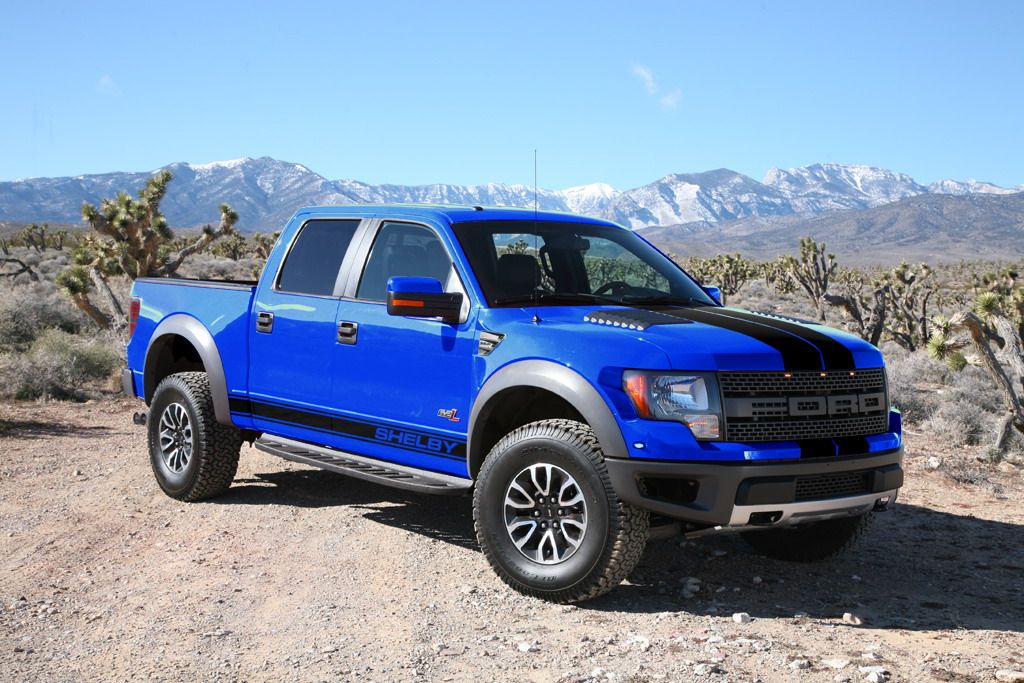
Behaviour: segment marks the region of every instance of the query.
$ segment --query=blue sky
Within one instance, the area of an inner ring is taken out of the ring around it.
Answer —
[[[624,190],[672,173],[727,167],[761,179],[769,167],[829,162],[874,164],[909,173],[921,181],[972,177],[1011,186],[1024,182],[1024,2],[728,2],[359,2],[135,2],[6,2],[0,12],[0,179],[150,169],[177,160],[197,162],[264,155],[302,163],[331,178],[355,178],[374,183],[532,182],[534,148],[539,149],[540,185],[552,189],[602,180]]]

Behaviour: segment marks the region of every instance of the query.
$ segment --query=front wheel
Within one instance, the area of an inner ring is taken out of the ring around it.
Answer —
[[[478,477],[474,495],[474,516],[477,538],[489,563],[503,581],[524,594],[562,603],[582,601],[607,592],[623,581],[638,563],[647,541],[648,512],[620,501],[611,486],[600,447],[592,430],[586,424],[562,419],[533,422],[514,431],[500,441],[485,460]]]
[[[789,528],[768,529],[761,531],[744,532],[740,536],[758,553],[771,558],[796,562],[812,562],[824,560],[841,553],[857,544],[868,530],[874,519],[874,514],[869,512],[860,516],[827,520]]]
[[[151,465],[156,479],[162,490],[170,497],[185,501],[196,501],[216,496],[228,488],[236,472],[242,440],[240,430],[218,423],[215,416],[211,391],[207,374],[200,372],[183,372],[168,376],[158,385],[151,402],[147,426]]]

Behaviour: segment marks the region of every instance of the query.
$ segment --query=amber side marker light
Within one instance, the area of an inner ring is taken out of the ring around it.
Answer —
[[[392,299],[392,303],[394,306],[422,308],[425,307],[425,302],[421,300],[397,299]]]
[[[636,373],[627,376],[624,383],[626,391],[632,400],[640,417],[650,417],[650,407],[648,403],[648,379],[646,375]]]

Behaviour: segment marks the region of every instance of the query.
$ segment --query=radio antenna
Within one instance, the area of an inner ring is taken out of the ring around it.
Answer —
[[[534,152],[534,224],[533,237],[535,256],[537,260],[538,270],[542,263],[539,245],[538,222],[538,191],[537,168],[537,150],[535,147]],[[537,302],[539,282],[533,289],[534,306]],[[540,323],[540,318],[534,310],[533,323]]]

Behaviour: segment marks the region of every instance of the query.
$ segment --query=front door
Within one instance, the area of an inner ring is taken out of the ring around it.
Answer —
[[[333,390],[334,404],[354,420],[350,450],[420,468],[466,476],[466,438],[472,388],[471,368],[477,344],[471,328],[469,299],[450,255],[438,232],[422,224],[384,220],[376,234],[353,298],[342,299],[337,310],[339,329],[349,324],[354,329],[352,342],[337,347],[338,371]],[[464,295],[463,321],[456,325],[435,320],[388,315],[386,304],[386,284],[392,276],[417,276],[438,279],[448,292],[460,291]]]
[[[337,344],[336,319],[339,299],[336,293],[342,262],[359,224],[360,220],[309,220],[300,228],[278,274],[265,273],[253,304],[250,340],[250,407],[256,428],[274,434],[330,445],[331,419],[327,415],[332,406]]]

